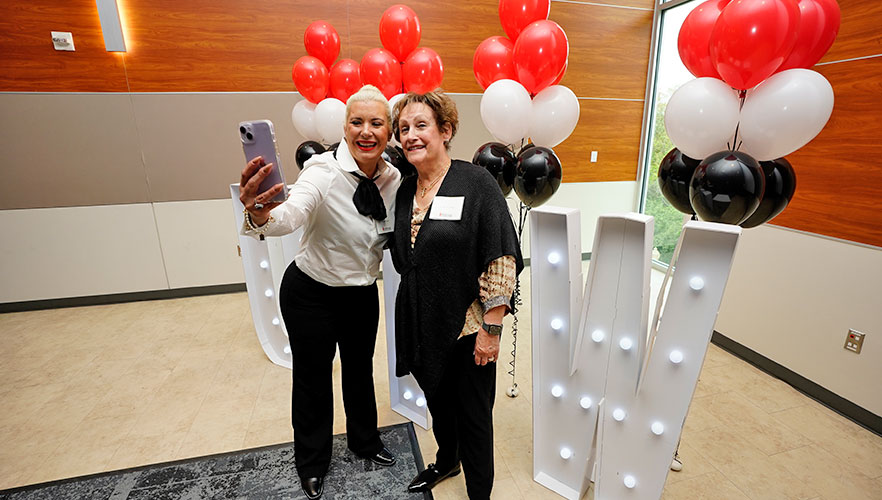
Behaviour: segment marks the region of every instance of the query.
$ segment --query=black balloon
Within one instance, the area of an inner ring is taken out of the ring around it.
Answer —
[[[518,163],[514,183],[514,190],[523,203],[532,208],[539,206],[549,199],[559,188],[562,177],[562,169],[560,161],[551,149],[543,147],[533,147],[518,154]]]
[[[795,193],[796,183],[795,173],[790,163],[784,158],[779,158],[775,160],[760,162],[765,178],[765,190],[758,208],[744,221],[740,225],[745,228],[753,228],[771,220],[784,210]]]
[[[416,174],[416,170],[414,166],[407,161],[402,148],[398,146],[387,145],[387,146],[382,154],[383,159],[396,168],[401,172],[402,178],[408,177]]]
[[[661,193],[674,208],[683,213],[691,215],[695,213],[690,203],[689,192],[689,186],[694,173],[701,161],[685,156],[679,149],[673,148],[661,161],[658,172],[658,180]]]
[[[531,148],[536,147],[532,142],[528,142],[518,151],[518,155],[525,152],[527,150]]]
[[[514,154],[506,145],[496,142],[491,142],[485,144],[478,148],[473,157],[472,163],[486,169],[493,175],[502,191],[503,195],[508,195],[512,189],[516,172],[518,160]]]
[[[340,144],[340,142],[336,142],[328,147],[327,150],[327,151],[336,152]]]
[[[298,146],[295,156],[297,166],[302,170],[306,161],[314,155],[323,153],[327,150],[320,143],[313,141],[306,141]]]
[[[758,162],[746,153],[731,151],[722,151],[709,156],[702,161],[693,175],[690,185],[690,198],[692,207],[699,218],[706,221],[733,224],[738,224],[748,218],[758,207],[763,195],[765,182],[763,171]]]

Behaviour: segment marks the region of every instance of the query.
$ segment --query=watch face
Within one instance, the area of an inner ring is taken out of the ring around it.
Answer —
[[[484,324],[484,327],[488,334],[495,335],[497,336],[502,334],[502,325],[492,325]]]

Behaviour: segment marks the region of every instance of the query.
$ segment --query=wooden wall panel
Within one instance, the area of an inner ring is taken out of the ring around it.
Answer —
[[[303,32],[313,20],[324,19],[331,23],[340,35],[344,51],[349,34],[346,0],[318,2],[307,0],[251,0],[247,2],[207,0],[125,0],[125,14],[127,18],[127,38],[131,46],[127,67],[132,91],[139,92],[166,91],[184,92],[199,91],[292,91],[291,69],[295,61],[306,53],[303,43]]]
[[[877,0],[837,0],[842,14],[840,30],[835,42],[820,62],[826,62],[882,54],[882,1]]]
[[[47,92],[57,91],[74,92],[127,92],[123,54],[106,52],[94,0],[70,0],[62,2],[49,0],[34,0],[25,2],[6,2],[3,7],[3,14],[0,18],[0,91]],[[73,33],[75,51],[55,51],[51,39],[51,31],[68,31]]]
[[[824,130],[810,143],[787,157],[797,173],[797,189],[793,200],[786,210],[773,220],[774,224],[882,247],[882,213],[879,202],[882,198],[882,147],[880,121],[882,106],[882,57],[819,66],[815,68],[831,82],[835,95],[835,103],[832,115]]]
[[[567,35],[570,46],[569,65],[561,84],[568,86],[580,97],[594,97],[644,99],[651,37],[653,11],[553,2],[549,18],[559,23]]]
[[[582,99],[580,103],[580,117],[578,125],[572,135],[554,149],[561,161],[563,168],[563,182],[627,181],[634,181],[638,164],[643,101],[600,100]],[[598,162],[589,163],[591,151],[598,151]]]

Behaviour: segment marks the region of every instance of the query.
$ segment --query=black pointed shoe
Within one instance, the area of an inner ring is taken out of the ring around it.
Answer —
[[[430,490],[438,483],[444,479],[458,475],[461,471],[461,466],[458,464],[447,471],[442,471],[437,468],[435,464],[430,463],[426,469],[418,474],[408,486],[408,492],[422,492]]]
[[[380,451],[375,454],[371,455],[364,455],[360,457],[367,459],[376,464],[382,466],[386,467],[394,465],[396,462],[396,457],[384,446]]]
[[[323,477],[309,477],[307,478],[301,478],[301,486],[303,491],[309,500],[314,500],[320,498],[323,493]]]
[[[396,458],[387,448],[383,447],[379,452],[369,458],[372,462],[378,465],[387,467],[396,464]]]

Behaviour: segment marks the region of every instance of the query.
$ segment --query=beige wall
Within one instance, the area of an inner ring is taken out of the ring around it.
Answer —
[[[728,337],[878,415],[882,415],[882,392],[879,385],[882,373],[882,250],[770,226],[744,231],[715,328]],[[849,327],[867,334],[862,353],[858,355],[843,349]]]

